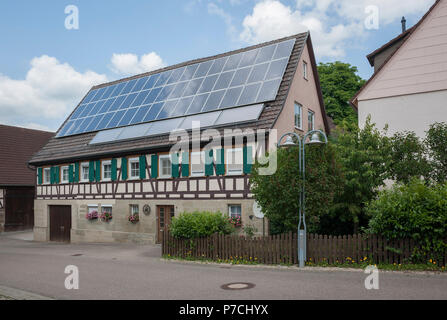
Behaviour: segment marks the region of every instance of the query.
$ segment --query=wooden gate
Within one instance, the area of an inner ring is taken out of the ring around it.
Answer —
[[[8,187],[6,189],[4,203],[5,201],[5,231],[9,231],[31,229],[34,225],[34,187]]]
[[[71,220],[71,206],[59,206],[55,205],[49,207],[50,219],[50,241],[66,242],[70,242]]]

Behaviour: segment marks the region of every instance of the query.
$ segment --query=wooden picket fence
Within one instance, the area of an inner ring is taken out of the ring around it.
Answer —
[[[297,233],[291,233],[269,236],[249,238],[241,236],[215,234],[209,237],[190,240],[174,238],[168,231],[163,231],[162,254],[174,257],[213,260],[240,260],[251,261],[266,264],[297,264]],[[382,237],[375,235],[358,235],[334,236],[307,234],[307,260],[316,263],[342,263],[347,261],[354,262],[363,261],[366,257],[368,262],[379,263],[401,264],[408,263],[417,245],[412,239],[389,241]],[[447,253],[435,263],[440,266],[445,266],[447,261]]]

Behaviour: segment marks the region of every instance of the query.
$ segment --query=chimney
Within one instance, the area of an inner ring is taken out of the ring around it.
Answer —
[[[402,17],[401,23],[402,25],[402,32],[403,34],[406,30],[406,21],[405,17]]]

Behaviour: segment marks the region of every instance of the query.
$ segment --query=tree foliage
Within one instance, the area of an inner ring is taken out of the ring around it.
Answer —
[[[431,167],[431,178],[435,181],[439,183],[447,182],[447,123],[435,123],[431,125],[429,129],[426,133],[425,143],[428,149],[429,160]]]
[[[390,162],[389,151],[389,139],[381,132],[367,119],[365,126],[362,130],[357,129],[352,131],[344,130],[340,127],[331,137],[331,141],[334,145],[340,159],[344,172],[345,181],[343,191],[341,195],[330,209],[334,216],[353,231],[357,232],[360,226],[364,225],[367,221],[364,214],[364,208],[368,202],[375,198],[380,187],[385,186],[384,181],[389,177],[388,167]]]
[[[428,177],[431,169],[428,161],[426,157],[426,151],[427,149],[423,142],[414,132],[404,131],[406,132],[398,132],[391,137],[390,144],[391,149],[390,152],[391,159],[389,168],[390,178],[398,182],[409,183],[412,178],[419,178]]]
[[[338,61],[331,63],[319,63],[318,70],[326,112],[334,121],[338,125],[344,123],[349,126],[357,126],[357,114],[349,103],[349,101],[360,89],[364,85],[365,81],[357,74],[358,68],[349,64]]]
[[[272,175],[259,175],[259,168],[263,166],[258,161],[254,164],[250,180],[253,194],[269,221],[271,234],[277,234],[297,230],[299,206],[299,198],[302,182],[302,176],[299,172],[299,153],[298,148],[278,149],[276,153],[278,166],[276,172]],[[326,209],[332,205],[334,199],[340,192],[343,180],[341,169],[336,159],[334,147],[329,146],[306,146],[306,219],[309,232],[319,232],[319,222],[327,213]]]

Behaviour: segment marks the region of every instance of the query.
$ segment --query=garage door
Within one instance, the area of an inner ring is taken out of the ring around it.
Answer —
[[[71,220],[71,206],[50,206],[50,241],[66,242],[70,242]]]

